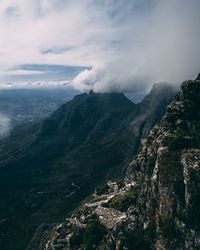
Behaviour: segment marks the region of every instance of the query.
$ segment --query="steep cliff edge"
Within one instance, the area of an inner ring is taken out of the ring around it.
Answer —
[[[146,239],[151,242],[150,246],[154,249],[198,249],[200,246],[200,217],[199,213],[200,205],[200,135],[200,82],[197,78],[195,81],[187,81],[182,84],[181,90],[174,100],[168,107],[165,115],[159,124],[152,129],[148,137],[142,143],[140,152],[135,160],[131,163],[127,172],[128,176],[132,175],[132,178],[141,184],[140,193],[137,203],[138,215],[138,222],[143,226]]]
[[[62,224],[51,226],[41,226],[27,249],[44,249],[48,250],[57,249],[162,249],[170,250],[175,249],[200,249],[200,243],[200,129],[200,81],[198,78],[194,81],[187,81],[182,84],[181,90],[174,100],[168,107],[166,113],[160,122],[152,129],[150,133],[141,143],[139,154],[133,159],[128,168],[125,180],[109,182],[103,187],[97,189],[96,193],[85,202]]]

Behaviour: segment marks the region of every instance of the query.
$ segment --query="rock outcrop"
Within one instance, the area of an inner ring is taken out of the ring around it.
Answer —
[[[200,204],[199,200],[200,186],[200,95],[200,80],[187,81],[182,84],[181,90],[174,100],[168,107],[165,115],[158,125],[153,128],[147,138],[143,140],[141,147],[142,148],[136,159],[132,161],[127,172],[136,180],[141,183],[140,194],[138,198],[137,205],[139,216],[138,222],[145,229],[144,232],[149,242],[152,249],[198,249],[200,246],[200,218],[199,214]]]

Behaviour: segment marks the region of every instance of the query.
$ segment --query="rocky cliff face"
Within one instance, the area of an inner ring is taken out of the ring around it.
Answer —
[[[44,249],[48,250],[57,249],[164,249],[168,250],[177,249],[200,249],[200,243],[200,129],[200,79],[193,81],[187,81],[182,84],[181,90],[174,100],[168,107],[166,113],[160,122],[153,128],[148,136],[142,141],[138,155],[130,163],[124,180],[109,182],[104,186],[96,190],[96,193],[85,202],[63,223],[55,226],[42,226],[33,239],[28,248],[29,249]]]
[[[200,247],[199,228],[200,217],[198,212],[200,208],[199,196],[200,188],[199,184],[200,178],[200,109],[200,80],[188,81],[183,83],[180,92],[175,99],[168,107],[165,115],[159,124],[152,130],[147,138],[142,143],[140,152],[137,157],[130,165],[128,170],[129,176],[132,174],[132,178],[140,183],[141,188],[137,204],[139,214],[138,221],[143,226],[145,234],[150,243],[151,248],[160,249],[196,249]]]

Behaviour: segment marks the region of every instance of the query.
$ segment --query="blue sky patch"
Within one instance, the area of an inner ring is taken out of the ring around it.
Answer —
[[[77,66],[67,66],[63,65],[35,64],[30,64],[28,65],[21,65],[20,67],[12,68],[10,72],[11,72],[9,76],[9,74],[4,76],[4,81],[8,81],[10,82],[15,81],[20,81],[24,82],[25,81],[29,82],[38,81],[68,81],[72,79],[78,74],[84,70],[87,69],[91,69],[87,67]]]

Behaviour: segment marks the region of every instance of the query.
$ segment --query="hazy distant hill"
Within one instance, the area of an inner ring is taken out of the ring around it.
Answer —
[[[79,93],[78,91],[65,87],[60,88],[43,88],[21,89],[4,89],[0,90],[0,112],[9,117],[12,121],[12,126],[27,124],[38,121],[47,117],[54,111],[62,104],[72,99],[75,95]]]

